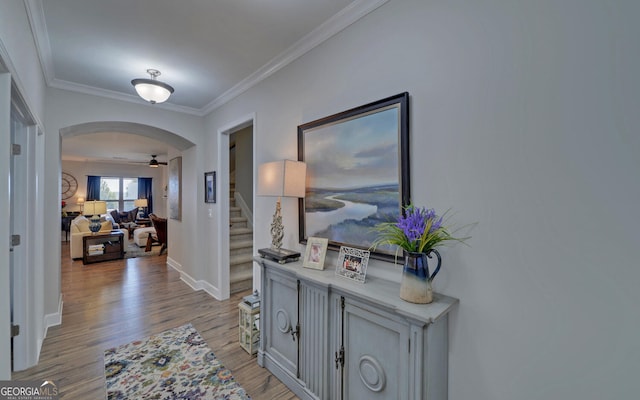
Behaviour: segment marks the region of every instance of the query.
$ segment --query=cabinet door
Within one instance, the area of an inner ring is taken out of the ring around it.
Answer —
[[[364,304],[345,298],[343,325],[344,367],[342,384],[343,394],[342,398],[351,400],[398,399],[408,399],[409,331],[409,326],[390,314],[368,307]]]
[[[298,337],[294,333],[298,324],[298,295],[297,280],[267,270],[264,282],[262,312],[265,313],[263,318],[265,331],[263,337],[264,353],[292,376],[297,378],[298,356]]]
[[[328,292],[326,288],[312,286],[302,280],[299,287],[300,327],[300,349],[299,378],[304,382],[306,390],[318,399],[329,399],[329,376],[330,358],[328,352],[328,321],[329,315]]]

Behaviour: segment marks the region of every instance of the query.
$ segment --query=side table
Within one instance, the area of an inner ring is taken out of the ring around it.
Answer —
[[[120,231],[111,231],[113,232],[83,236],[83,264],[87,264],[104,261],[120,259],[124,258],[124,234]]]

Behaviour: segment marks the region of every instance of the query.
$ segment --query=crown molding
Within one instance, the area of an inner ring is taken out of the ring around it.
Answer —
[[[27,95],[24,84],[22,82],[12,61],[8,51],[2,40],[0,38],[0,74],[5,73],[9,73],[11,77],[11,103],[16,106],[18,110],[22,115],[27,124],[35,124],[40,132],[43,126],[41,119],[36,113],[32,112],[31,102]]]
[[[214,100],[203,108],[204,114],[208,114],[219,107],[230,101],[308,52],[368,14],[391,0],[356,0],[345,8],[295,43],[286,50]]]
[[[172,104],[167,102],[158,104],[151,104],[145,101],[137,95],[132,95],[100,88],[57,79],[55,79],[50,82],[49,86],[53,88],[90,95],[138,104],[192,115],[201,116],[205,115],[201,110],[189,107]]]
[[[52,59],[52,55],[48,33],[47,29],[42,0],[24,0],[26,11],[33,35],[35,44],[46,84],[49,85],[55,78],[55,73]]]
[[[50,87],[139,104],[144,104],[164,109],[199,116],[205,116],[262,81],[368,14],[391,0],[356,0],[260,68],[202,108],[198,109],[166,103],[151,105],[136,96],[61,80],[55,78],[55,74],[43,7],[43,0],[24,0],[40,61],[47,85]]]

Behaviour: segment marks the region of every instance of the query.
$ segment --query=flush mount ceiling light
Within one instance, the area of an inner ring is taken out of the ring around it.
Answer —
[[[166,101],[174,91],[173,87],[156,79],[161,74],[160,71],[153,69],[147,69],[147,73],[151,76],[151,79],[142,78],[138,79],[133,79],[131,82],[139,96],[152,104],[161,103]]]

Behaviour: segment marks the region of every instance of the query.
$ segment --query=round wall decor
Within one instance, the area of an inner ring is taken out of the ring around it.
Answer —
[[[72,197],[76,193],[78,186],[77,180],[71,175],[62,171],[61,194],[62,200],[66,200]]]

